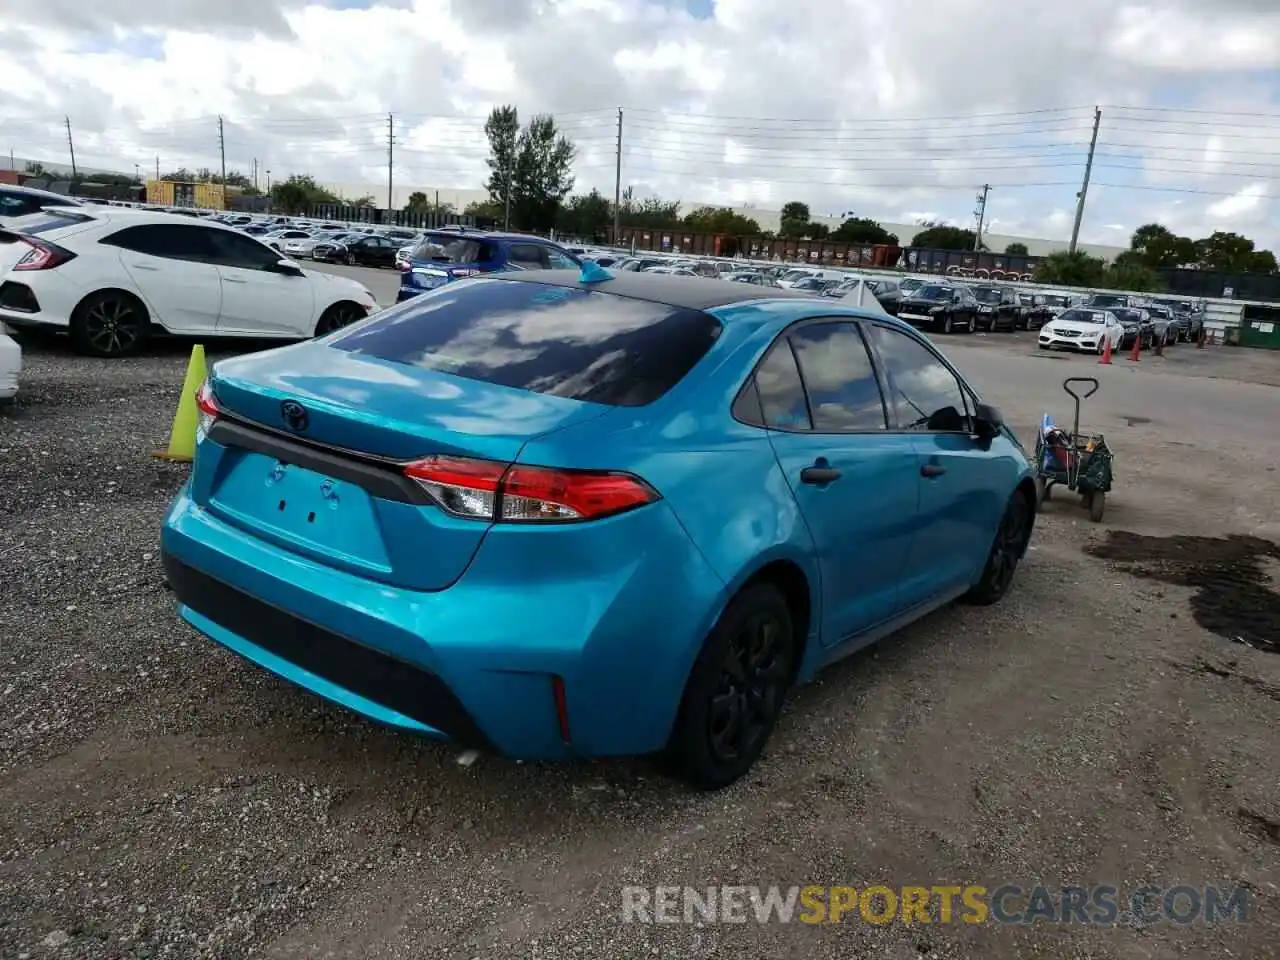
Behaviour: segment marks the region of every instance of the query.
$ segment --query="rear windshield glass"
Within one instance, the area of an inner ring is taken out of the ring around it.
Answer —
[[[457,264],[474,264],[486,260],[487,247],[478,240],[453,233],[427,234],[415,248],[411,256],[416,261]]]
[[[35,235],[81,223],[89,222],[94,219],[89,216],[69,211],[65,214],[35,215],[17,220],[13,225],[14,229],[24,234]]]
[[[998,304],[1001,299],[1001,290],[994,288],[974,288],[974,297],[981,302],[989,304]]]
[[[331,344],[338,349],[517,389],[614,406],[644,406],[666,393],[706,354],[721,332],[720,323],[706,313],[579,288],[564,288],[529,282],[480,279],[453,283],[384,312]]]

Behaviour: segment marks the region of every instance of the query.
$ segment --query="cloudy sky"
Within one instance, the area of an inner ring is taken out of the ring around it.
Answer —
[[[855,213],[900,223],[928,216],[969,224],[977,188],[989,182],[991,232],[1040,237],[1067,237],[1096,105],[1103,111],[1083,239],[1121,244],[1136,225],[1155,220],[1194,236],[1226,228],[1280,249],[1280,6],[1275,0],[1154,0],[1141,4],[1096,0],[1062,4],[1006,0],[293,0],[0,0],[0,52],[9,78],[0,111],[2,151],[66,162],[65,116],[70,117],[80,164],[132,171],[218,165],[217,115],[224,116],[228,168],[311,173],[325,181],[364,182],[376,197],[385,193],[387,113],[395,114],[396,184],[446,189],[478,187],[484,176],[483,120],[492,104],[512,102],[524,113],[552,111],[578,146],[577,184],[613,193],[616,108],[624,108],[623,181],[642,195],[773,209],[794,198],[810,203],[815,214]]]

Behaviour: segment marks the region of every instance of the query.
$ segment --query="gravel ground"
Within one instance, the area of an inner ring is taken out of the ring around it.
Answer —
[[[950,350],[1027,435],[1048,404],[1064,415],[1058,375],[1102,373],[1102,402],[1089,411],[1119,450],[1120,483],[1101,527],[1061,498],[1048,505],[1013,594],[994,609],[950,608],[835,668],[795,697],[765,759],[747,780],[717,795],[692,795],[641,761],[525,766],[486,757],[465,768],[449,748],[385,730],[279,682],[197,636],[175,617],[158,563],[157,525],[185,470],[148,456],[164,440],[186,358],[183,345],[109,365],[29,343],[21,403],[0,415],[0,957],[357,958],[488,957],[1127,958],[1280,956],[1280,734],[1280,658],[1275,657],[1280,484],[1275,469],[1280,392],[1247,380],[1275,382],[1277,356],[1221,350],[1104,369],[1081,357],[1050,365],[1015,338],[968,338]],[[1253,901],[1249,923],[1097,927],[904,924],[652,926],[620,924],[621,886],[629,884],[928,884],[979,884],[1246,885]],[[1169,539],[1238,534],[1260,540]]]

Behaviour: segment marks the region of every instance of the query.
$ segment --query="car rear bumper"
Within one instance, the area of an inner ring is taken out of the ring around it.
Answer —
[[[368,580],[266,543],[198,506],[185,486],[173,503],[162,529],[162,552],[182,617],[206,636],[281,677],[374,720],[423,735],[491,749],[513,758],[533,760],[650,753],[665,745],[694,658],[725,589],[663,501],[645,508],[644,526],[627,526],[641,511],[599,522],[600,534],[558,554],[559,576],[531,566],[529,537],[550,531],[521,529],[497,538],[491,533],[462,578],[446,590],[426,593]],[[563,685],[570,736],[563,737],[555,696],[556,683]],[[636,532],[643,529],[646,548],[638,551]]]

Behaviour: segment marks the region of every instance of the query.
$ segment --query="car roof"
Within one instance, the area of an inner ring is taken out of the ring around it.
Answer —
[[[704,310],[738,303],[780,299],[803,300],[818,306],[820,301],[804,293],[770,288],[765,295],[758,286],[719,280],[693,280],[673,274],[655,274],[625,271],[617,271],[610,280],[589,284],[589,288],[619,296],[661,303],[680,308]],[[566,288],[582,287],[581,273],[576,270],[539,270],[535,271],[504,271],[486,274],[488,278],[535,283]]]
[[[81,199],[65,194],[13,184],[0,184],[0,190],[13,194],[26,196],[38,199],[49,200],[51,204],[56,202],[65,205],[83,206],[84,204]]]

